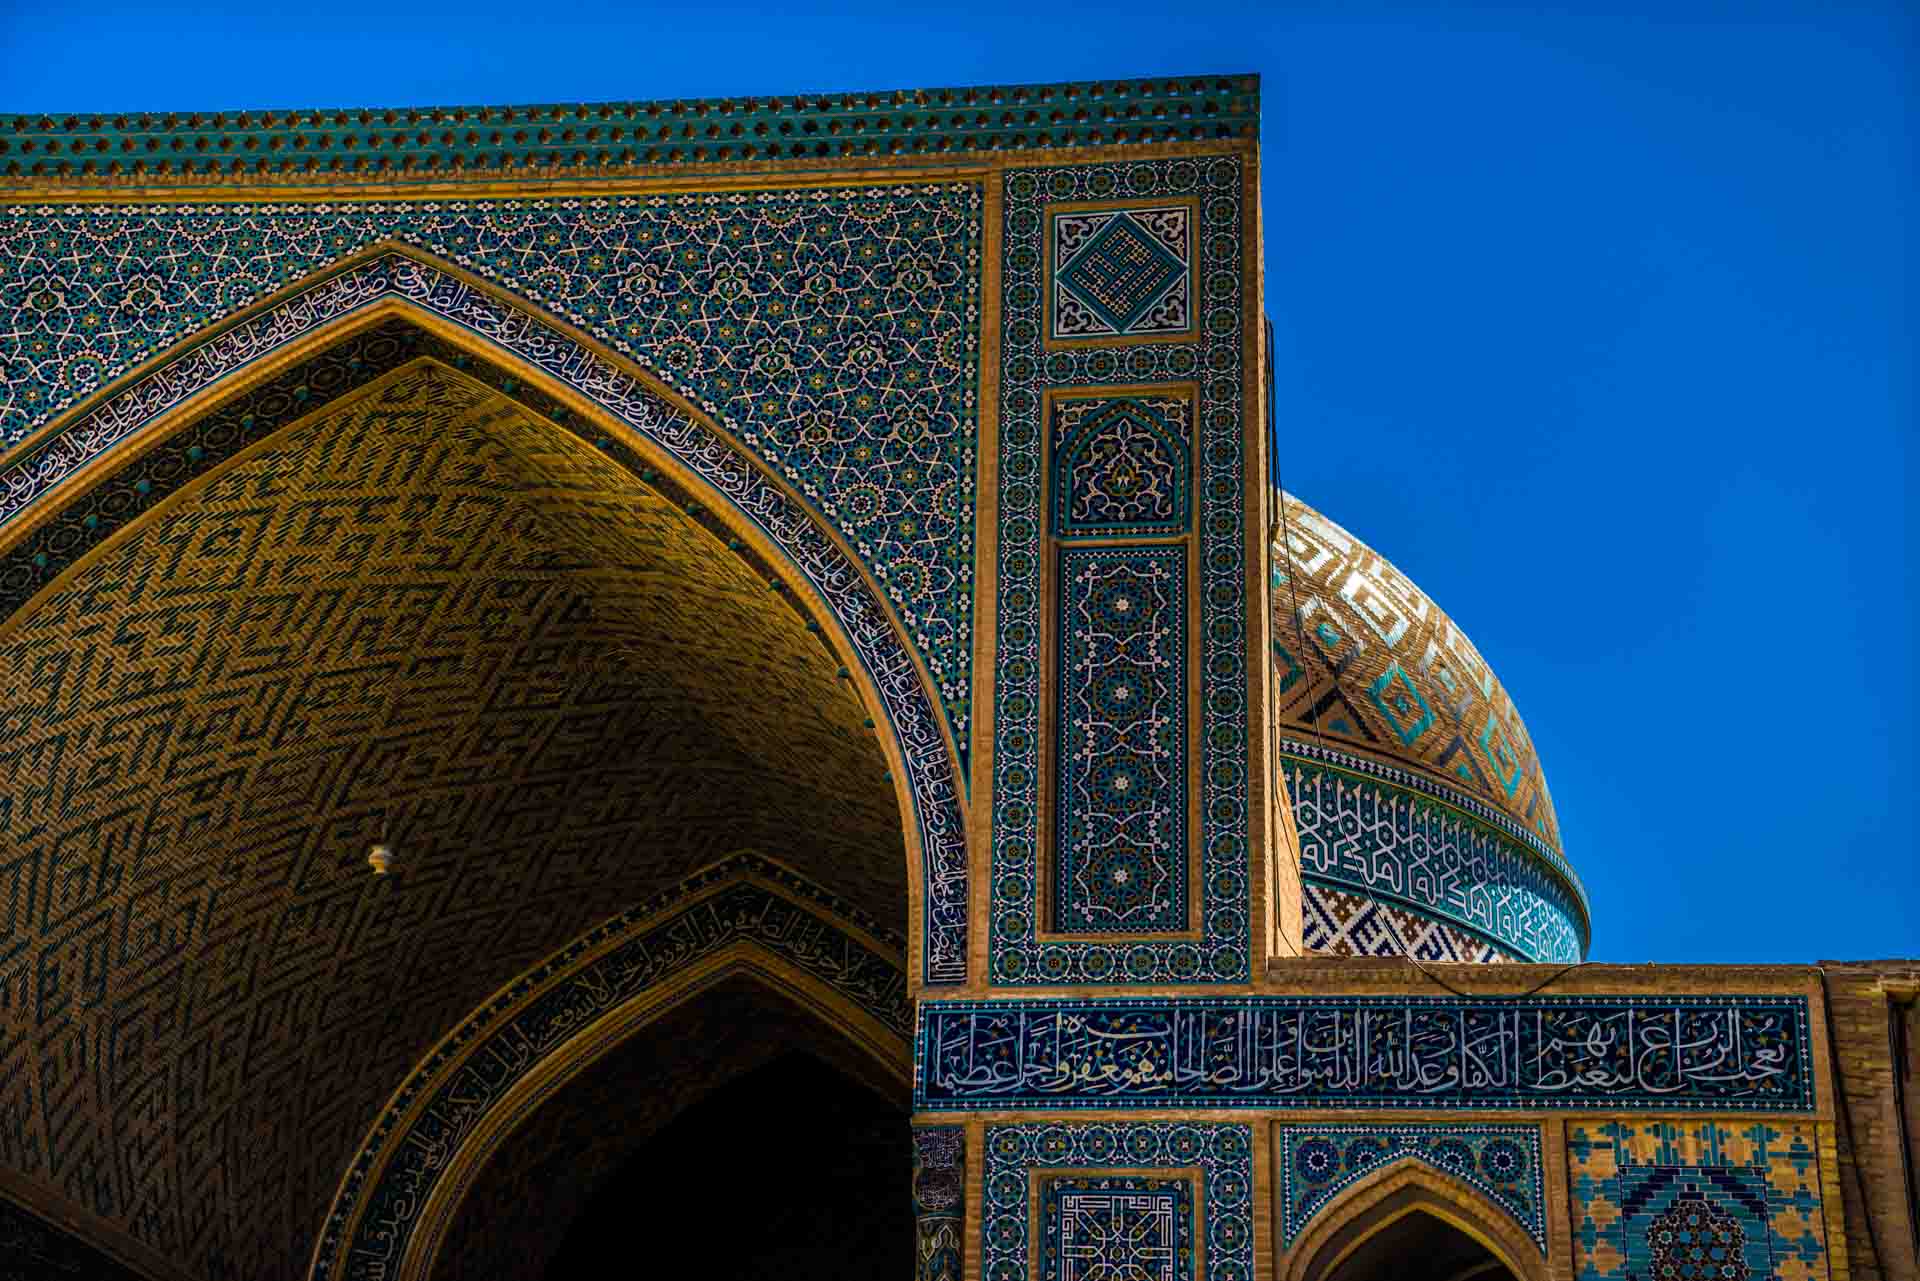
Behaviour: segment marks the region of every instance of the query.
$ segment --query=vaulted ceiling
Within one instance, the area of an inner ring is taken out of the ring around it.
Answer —
[[[893,928],[905,928],[905,850],[886,765],[836,659],[796,608],[707,529],[584,440],[447,365],[422,356],[314,412],[167,501],[56,580],[0,628],[0,908],[9,914],[0,943],[0,1159],[204,1277],[298,1276],[345,1165],[386,1095],[455,1018],[594,923],[725,853],[751,848],[785,860]],[[396,875],[370,875],[367,848],[383,838],[396,847]]]

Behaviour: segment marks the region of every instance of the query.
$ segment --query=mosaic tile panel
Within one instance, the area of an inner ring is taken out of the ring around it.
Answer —
[[[1130,934],[1186,928],[1187,698],[1186,547],[1086,548],[1067,546],[1058,553],[1059,638],[1055,874],[1055,929]]]
[[[1478,1190],[1516,1219],[1542,1253],[1546,1254],[1546,1218],[1541,1131],[1532,1126],[1402,1125],[1398,1126],[1282,1126],[1278,1134],[1283,1247],[1291,1244],[1319,1211],[1347,1187],[1386,1165],[1407,1158],[1422,1161]]]
[[[1433,962],[1498,963],[1519,959],[1464,929],[1361,896],[1327,888],[1309,880],[1302,883],[1303,946],[1310,952],[1348,956],[1410,956]]]
[[[1195,213],[1191,203],[1050,212],[1050,341],[1190,337],[1194,320],[1193,293]]]
[[[989,1126],[985,1133],[984,1206],[982,1216],[982,1274],[991,1281],[1251,1281],[1253,1266],[1251,1127],[1243,1124],[1166,1122],[1048,1123]],[[1190,1178],[1178,1176],[1194,1170],[1199,1180],[1198,1213]]]
[[[1501,951],[1529,961],[1571,963],[1583,958],[1587,943],[1585,907],[1562,878],[1489,817],[1479,817],[1412,786],[1414,776],[1327,748],[1282,743],[1280,762],[1299,835],[1302,872],[1309,885],[1360,897],[1489,941]],[[1385,945],[1386,937],[1376,929],[1369,937],[1376,947]],[[1430,947],[1446,938],[1424,931]]]
[[[1039,1190],[1039,1276],[1042,1281],[1195,1281],[1196,1255],[1193,1186],[1189,1179],[1109,1174],[1078,1174],[1041,1179]]]
[[[1826,1213],[1822,1200],[1816,1125],[1807,1122],[1581,1123],[1569,1127],[1568,1154],[1577,1281],[1812,1281],[1830,1276]]]
[[[802,493],[851,542],[879,579],[939,686],[946,711],[962,741],[970,707],[971,603],[982,195],[978,182],[645,196],[270,204],[15,205],[0,212],[0,444],[12,446],[87,396],[190,334],[383,239],[416,244],[539,305],[656,372]],[[87,457],[115,442],[76,424],[66,434],[91,435]],[[7,459],[0,485],[13,491],[19,458]]]
[[[1223,156],[1020,170],[1005,176],[997,648],[990,977],[995,984],[1131,984],[1243,982],[1250,974],[1246,663],[1242,366],[1245,336],[1242,293],[1244,170],[1238,157]],[[1191,891],[1199,899],[1200,940],[1143,937],[1121,942],[1041,938],[1040,719],[1050,707],[1042,683],[1048,497],[1045,471],[1047,391],[1196,382],[1197,617],[1193,621],[1202,689],[1199,705],[1200,829],[1187,837],[1199,849],[1201,872]],[[1199,287],[1196,341],[1145,341],[1129,345],[1079,344],[1049,349],[1049,242],[1056,212],[1083,212],[1091,203],[1191,205]]]
[[[311,1276],[317,1281],[336,1276],[362,1281],[394,1275],[435,1183],[460,1144],[508,1093],[553,1051],[599,1017],[731,944],[748,943],[768,949],[831,987],[891,1030],[909,1036],[914,1014],[901,965],[850,934],[835,918],[843,916],[866,930],[870,923],[845,903],[789,870],[751,855],[714,865],[651,900],[607,921],[515,981],[507,991],[469,1017],[410,1074],[362,1145],[322,1230]],[[577,959],[601,946],[608,950],[583,965]],[[529,1001],[528,996],[555,978],[560,980]],[[366,1177],[380,1159],[377,1181]]]
[[[1190,531],[1192,502],[1190,479],[1191,401],[1183,396],[1063,396],[1054,403],[1051,455],[1052,531],[1058,537],[1178,536]]]
[[[397,299],[473,334],[488,348],[515,355],[577,390],[690,468],[763,531],[825,598],[879,688],[883,705],[904,756],[930,873],[926,892],[925,973],[928,983],[963,982],[966,962],[966,852],[955,764],[913,661],[863,577],[811,518],[735,451],[727,439],[673,408],[644,383],[533,316],[407,253],[396,252],[362,260],[318,280],[239,326],[189,348],[58,432],[0,459],[0,522],[18,517],[95,460],[136,437],[156,416],[286,345],[378,302]],[[8,557],[0,595],[22,600],[50,580],[62,562],[105,535],[105,531],[205,470],[323,390],[321,383],[283,384],[247,399],[230,414],[215,414],[186,439],[172,439],[119,476],[111,490],[88,499],[100,521],[36,534],[44,543]],[[623,446],[594,442],[645,481],[647,469]],[[598,436],[585,423],[572,423],[568,430],[590,439]],[[498,379],[507,394],[522,394],[514,377]]]
[[[1807,1004],[1802,996],[1461,998],[1369,997],[1192,997],[923,1002],[916,1040],[916,1106],[922,1111],[1140,1107],[1617,1109],[1637,1105],[1672,1110],[1812,1112],[1814,1083]]]
[[[913,1196],[916,1228],[915,1281],[962,1281],[964,1266],[965,1198],[965,1132],[962,1126],[917,1127],[913,1132],[914,1155]]]

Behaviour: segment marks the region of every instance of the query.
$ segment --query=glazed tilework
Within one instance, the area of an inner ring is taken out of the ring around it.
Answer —
[[[1049,336],[1052,341],[1109,338],[1165,338],[1189,336],[1193,325],[1194,210],[1189,204],[1049,212],[1051,277]]]
[[[964,1266],[965,1200],[965,1128],[954,1126],[916,1127],[913,1132],[914,1167],[912,1192],[915,1216],[915,1281],[962,1281]]]
[[[1056,537],[1179,536],[1191,528],[1191,401],[1185,396],[1077,396],[1056,399],[1051,450],[1052,530]]]
[[[1517,959],[1568,964],[1584,957],[1587,943],[1585,909],[1568,884],[1526,847],[1496,826],[1342,752],[1282,743],[1280,762],[1300,841],[1301,870],[1309,888],[1340,891],[1452,928],[1452,935],[1476,935]],[[1394,936],[1379,928],[1362,935],[1376,945],[1365,954],[1385,954],[1376,949]],[[1422,933],[1430,951],[1451,936]]]
[[[1238,157],[1217,157],[1015,170],[1005,176],[997,593],[997,658],[989,979],[996,984],[1127,984],[1240,982],[1250,975],[1249,864],[1246,762],[1243,357],[1244,171]],[[1196,661],[1201,672],[1199,829],[1187,837],[1199,850],[1198,908],[1200,939],[1043,940],[1040,723],[1051,703],[1042,681],[1046,589],[1044,545],[1050,520],[1045,469],[1047,393],[1197,382],[1194,494],[1198,507]],[[1099,204],[1191,207],[1199,287],[1196,340],[1049,346],[1048,237],[1056,234],[1056,205],[1080,214]]]
[[[10,447],[108,383],[204,328],[383,239],[415,244],[546,309],[655,372],[802,494],[852,545],[877,577],[931,672],[960,739],[970,710],[971,597],[983,191],[975,181],[880,186],[643,196],[313,204],[15,205],[0,213],[0,442]],[[0,488],[17,493],[23,471],[70,470],[124,438],[87,422],[67,427],[65,447],[0,464]]]
[[[1814,1080],[1806,998],[1725,995],[1712,997],[1423,998],[1411,997],[1062,998],[1019,1001],[923,1001],[916,1039],[916,1107],[922,1111],[1140,1107],[1616,1109],[1638,1105],[1673,1110],[1812,1112]]]
[[[1350,956],[1412,956],[1423,961],[1488,963],[1512,961],[1518,959],[1466,930],[1373,899],[1332,889],[1306,879],[1302,884],[1302,946],[1310,952]]]
[[[1766,1281],[1809,1281],[1830,1276],[1826,1212],[1822,1202],[1816,1126],[1808,1122],[1619,1122],[1574,1123],[1568,1133],[1569,1186],[1572,1198],[1574,1262],[1578,1281]]]
[[[1058,634],[1061,651],[1056,682],[1059,701],[1055,865],[1055,929],[1126,934],[1183,930],[1187,924],[1187,551],[1185,547],[1067,547],[1058,552]]]
[[[911,657],[865,581],[812,519],[745,460],[728,440],[676,410],[643,383],[533,316],[405,252],[368,258],[323,278],[242,324],[189,349],[59,431],[0,460],[0,522],[57,493],[66,479],[140,432],[156,415],[294,341],[379,302],[399,299],[474,335],[484,349],[526,361],[583,394],[684,464],[759,527],[824,596],[877,686],[905,761],[930,876],[925,892],[925,979],[935,984],[963,981],[966,962],[966,850],[955,763]],[[88,500],[102,520],[98,529],[74,526],[9,559],[0,592],[19,600],[49,582],[64,558],[97,541],[109,526],[210,467],[219,451],[230,452],[292,404],[311,403],[312,383],[283,384],[280,394],[252,398],[255,411],[216,416],[183,447],[175,440],[140,461],[112,492]],[[648,470],[611,441],[599,446],[635,473]],[[598,434],[577,422],[569,429],[591,440]]]
[[[792,871],[751,855],[716,864],[652,900],[603,923],[515,981],[509,989],[472,1014],[409,1075],[357,1152],[321,1232],[311,1277],[363,1281],[394,1275],[432,1189],[459,1145],[520,1080],[592,1021],[730,945],[744,943],[767,949],[831,987],[892,1031],[908,1037],[914,1016],[900,960],[876,950],[846,928],[872,928],[860,913]]]
[[[1259,120],[1258,76],[1244,75],[642,102],[382,109],[0,117],[0,175],[90,181],[173,179],[294,183],[428,180],[627,169],[637,166],[916,155],[1255,136]]]
[[[982,1226],[982,1275],[990,1281],[1184,1281],[1252,1281],[1253,1263],[1251,1127],[1243,1124],[1157,1121],[1100,1123],[1038,1123],[990,1126],[985,1130]],[[1088,1200],[1070,1206],[1069,1197],[1108,1198],[1105,1216]],[[1198,1197],[1191,1181],[1197,1171]]]
[[[1336,523],[1289,494],[1276,493],[1271,585],[1274,692],[1283,737],[1374,758],[1426,776],[1434,785],[1490,807],[1509,820],[1541,858],[1578,884],[1561,857],[1559,832],[1538,757],[1510,696],[1462,630],[1392,564]]]
[[[1194,1281],[1196,1268],[1195,1213],[1192,1182],[1186,1178],[1161,1178],[1112,1174],[1078,1174],[1041,1178],[1039,1186],[1039,1281]]]
[[[1419,1160],[1475,1188],[1514,1218],[1545,1255],[1547,1226],[1540,1128],[1532,1126],[1415,1125],[1359,1126],[1283,1126],[1278,1129],[1282,1246],[1290,1245],[1319,1210],[1346,1188],[1376,1170],[1403,1159]]]

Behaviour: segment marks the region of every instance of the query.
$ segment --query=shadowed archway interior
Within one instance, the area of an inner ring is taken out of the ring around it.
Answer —
[[[732,979],[666,1015],[599,1060],[538,1108],[495,1151],[458,1206],[432,1264],[432,1278],[486,1277],[520,1281],[585,1275],[611,1258],[626,1258],[650,1272],[692,1247],[669,1242],[727,1241],[700,1269],[708,1277],[896,1277],[912,1271],[908,1092],[839,1034],[753,980]],[[714,1195],[728,1185],[751,1189],[760,1209],[742,1218],[737,1197]]]
[[[888,926],[905,929],[906,869],[900,817],[868,714],[803,614],[710,529],[592,445],[439,358],[416,354],[306,414],[123,529],[0,626],[0,776],[11,933],[39,963],[3,971],[9,1020],[25,1024],[0,1069],[7,1116],[42,1131],[4,1158],[38,1182],[209,1278],[299,1274],[342,1170],[386,1097],[441,1031],[529,965],[624,906],[737,849],[772,852]],[[371,876],[367,848],[383,838],[396,849],[396,874]]]

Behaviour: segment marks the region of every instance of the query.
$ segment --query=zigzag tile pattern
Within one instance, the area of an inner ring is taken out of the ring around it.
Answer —
[[[443,367],[416,361],[275,436],[92,553],[0,631],[0,923],[0,1160],[209,1278],[297,1275],[342,1169],[392,1086],[442,1030],[513,975],[619,907],[741,847],[777,848],[870,915],[896,922],[905,896],[902,838],[884,761],[825,649],[740,560],[594,448]],[[366,872],[365,848],[384,832],[400,848],[401,872],[381,882]]]

